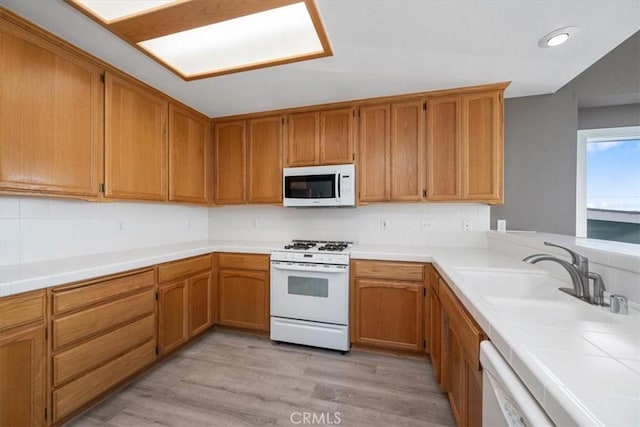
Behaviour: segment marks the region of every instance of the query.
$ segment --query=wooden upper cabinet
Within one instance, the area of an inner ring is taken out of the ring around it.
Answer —
[[[389,176],[390,122],[390,105],[385,105],[361,107],[360,112],[360,124],[357,174],[358,202],[376,202],[389,200]]]
[[[102,177],[103,127],[103,97],[100,68],[0,18],[0,191],[41,192],[90,198],[97,197]]]
[[[212,168],[213,150],[211,135],[210,123],[208,119],[195,113],[188,109],[171,103],[169,107],[169,201],[186,202],[205,204],[211,202],[213,185]]]
[[[503,116],[502,89],[493,91],[472,93],[455,96],[434,98],[428,101],[427,114],[427,194],[429,200],[463,200],[496,203],[502,202],[503,162]]]
[[[319,113],[315,112],[309,113],[300,113],[288,115],[288,124],[287,165],[291,167],[314,165],[318,163],[319,155],[319,128],[318,124],[319,118]]]
[[[503,148],[503,120],[502,93],[498,91],[493,91],[466,95],[462,96],[462,198],[466,200],[493,201],[498,202],[502,200]]]
[[[461,192],[460,178],[461,158],[460,150],[461,140],[460,122],[461,112],[461,101],[459,96],[434,98],[427,101],[427,199],[432,200],[455,200],[460,198]]]
[[[131,81],[126,80],[107,72],[105,86],[105,197],[144,200],[167,200],[167,134],[166,130],[168,102],[165,98]]]
[[[242,204],[246,202],[245,183],[245,162],[246,140],[246,122],[242,120],[240,121],[217,123],[215,126],[215,142],[214,146],[215,154],[215,204]]]
[[[324,165],[329,164],[347,164],[355,162],[354,147],[354,108],[345,108],[339,109],[322,111],[319,113],[320,123],[320,156],[319,163]]]
[[[249,129],[247,167],[247,195],[249,203],[282,203],[282,124],[283,120],[281,116],[249,120],[248,125]]]
[[[354,108],[346,108],[290,114],[288,118],[287,165],[291,167],[315,165],[346,164],[353,163],[355,159],[354,150]]]
[[[423,101],[415,101],[391,105],[390,167],[390,199],[394,201],[419,201],[423,199],[424,181],[424,105]]]

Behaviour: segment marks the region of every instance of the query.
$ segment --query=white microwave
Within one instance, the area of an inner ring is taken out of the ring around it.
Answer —
[[[287,168],[283,168],[283,205],[290,207],[322,207],[355,206],[355,166],[351,164],[340,165],[318,166]]]

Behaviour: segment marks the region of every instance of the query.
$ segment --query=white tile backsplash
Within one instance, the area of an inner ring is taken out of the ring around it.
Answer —
[[[489,206],[480,204],[414,204],[386,203],[363,206],[355,208],[322,208],[304,209],[286,208],[278,206],[230,206],[211,208],[209,214],[209,239],[233,240],[284,241],[292,239],[340,240],[349,240],[364,244],[375,244],[486,247],[486,236],[485,231],[489,229]],[[463,231],[463,219],[471,220],[471,231]],[[422,229],[421,221],[428,221],[430,225],[429,229]],[[381,223],[384,218],[387,223],[386,229],[381,229]]]
[[[125,250],[151,246],[203,240],[208,237],[208,208],[202,207],[149,203],[122,203],[118,202],[100,203],[75,200],[0,196],[0,266],[42,261],[82,255]]]

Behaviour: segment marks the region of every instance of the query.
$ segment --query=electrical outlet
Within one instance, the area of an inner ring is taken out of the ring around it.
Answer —
[[[506,232],[506,220],[502,219],[498,219],[497,222],[497,231],[502,232]]]
[[[463,220],[463,230],[466,231],[470,231],[471,229],[471,220],[467,219]]]
[[[420,229],[421,231],[425,231],[432,230],[433,228],[433,221],[429,219],[427,220],[421,220],[420,223]]]
[[[382,218],[380,221],[380,229],[383,230],[387,230],[388,224],[388,222],[386,218]]]
[[[116,220],[116,224],[118,228],[119,231],[124,231],[125,225],[123,220]]]
[[[252,228],[258,228],[258,223],[257,218],[252,218],[251,220],[251,224]]]

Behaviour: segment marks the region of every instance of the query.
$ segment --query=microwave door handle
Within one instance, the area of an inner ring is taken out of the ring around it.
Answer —
[[[340,199],[341,197],[341,174],[338,174],[337,177],[337,198]]]

